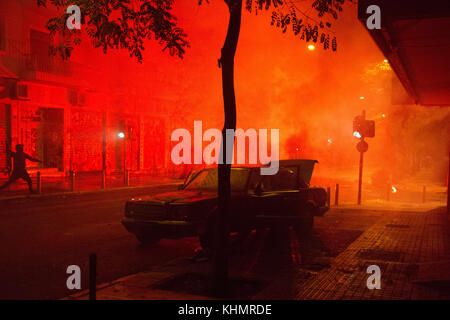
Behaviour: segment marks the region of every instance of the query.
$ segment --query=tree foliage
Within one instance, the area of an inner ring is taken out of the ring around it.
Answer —
[[[343,11],[343,6],[346,0],[312,0],[312,7],[317,13],[317,19],[308,15],[299,8],[297,4],[300,1],[292,0],[245,0],[245,7],[248,12],[258,14],[258,12],[272,10],[271,20],[270,24],[275,27],[280,29],[285,34],[290,27],[294,35],[307,42],[320,43],[324,49],[329,49],[330,45],[333,51],[337,51],[337,38],[331,30],[332,24],[329,20],[334,20],[338,19],[338,14]],[[224,2],[231,3],[243,0],[226,0]],[[198,0],[200,5],[204,1],[209,2],[209,0]]]
[[[92,40],[94,47],[103,49],[105,53],[110,49],[127,49],[131,56],[142,62],[142,53],[145,49],[145,40],[156,40],[162,47],[163,51],[168,50],[170,54],[183,58],[186,49],[190,46],[185,33],[178,25],[176,17],[171,13],[175,0],[37,0],[38,6],[52,5],[64,12],[60,15],[52,18],[45,24],[51,36],[60,35],[61,40],[54,44],[50,49],[51,54],[69,58],[74,48],[82,42],[81,30],[69,30],[66,26],[66,22],[70,14],[66,14],[66,8],[74,4],[80,7],[82,13],[83,29]],[[308,15],[297,6],[298,0],[224,0],[229,6],[238,1],[244,1],[245,7],[248,12],[257,14],[264,10],[272,10],[270,24],[285,33],[289,29],[302,40],[314,43],[319,43],[326,49],[337,50],[337,40],[330,28],[333,24],[329,21],[338,18],[338,14],[342,11],[345,0],[311,0],[313,9],[317,12],[317,17],[312,17]],[[199,5],[210,0],[198,0]]]
[[[52,18],[47,22],[46,27],[50,32],[50,36],[62,35],[62,40],[50,48],[52,54],[58,54],[65,58],[69,58],[75,46],[81,44],[81,30],[69,30],[66,26],[66,22],[70,15],[66,13],[66,8],[74,4],[80,7],[82,15],[83,28],[92,40],[94,47],[101,47],[106,54],[108,49],[125,49],[140,62],[142,61],[142,53],[145,49],[143,41],[153,39],[159,42],[163,51],[169,50],[170,54],[183,58],[185,51],[189,46],[186,34],[177,25],[177,18],[171,14],[174,0],[144,0],[140,1],[130,0],[37,0],[38,6],[52,5],[63,11],[62,15]]]

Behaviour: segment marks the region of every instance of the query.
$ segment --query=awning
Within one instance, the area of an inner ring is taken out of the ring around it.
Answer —
[[[415,0],[359,0],[358,7],[358,18],[366,27],[366,21],[370,14],[365,13],[370,5],[378,5],[381,10],[381,29],[367,30],[380,49],[388,60],[392,68],[414,103],[426,106],[450,106],[450,0],[419,1]]]
[[[13,79],[17,79],[19,78],[0,63],[0,78]]]

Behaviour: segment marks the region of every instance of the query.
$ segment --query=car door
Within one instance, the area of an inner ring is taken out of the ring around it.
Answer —
[[[278,221],[280,217],[292,215],[292,208],[296,206],[298,191],[297,186],[298,184],[297,167],[292,167],[288,168],[280,168],[276,175],[259,176],[258,182],[255,182],[254,178],[251,180],[249,188],[249,201],[253,216],[256,223],[270,224],[270,221],[274,219]]]
[[[276,175],[271,176],[271,185],[270,185],[272,197],[272,201],[275,208],[273,214],[280,217],[293,215],[298,205],[298,166],[294,166],[290,167],[281,167]]]

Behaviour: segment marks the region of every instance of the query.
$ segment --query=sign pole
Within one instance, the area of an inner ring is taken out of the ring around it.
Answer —
[[[358,199],[357,204],[360,205],[361,205],[362,186],[362,182],[363,166],[363,160],[364,152],[360,152],[360,158],[359,171],[359,175],[358,192]]]
[[[363,163],[364,153],[366,150],[361,149],[360,152],[360,156],[359,173],[358,192],[358,199],[357,204],[360,205],[361,205],[362,190],[362,181],[363,167]],[[364,109],[362,112],[362,119],[365,120],[366,118],[366,112]],[[360,143],[361,147],[365,142],[364,139],[364,135],[362,135]]]

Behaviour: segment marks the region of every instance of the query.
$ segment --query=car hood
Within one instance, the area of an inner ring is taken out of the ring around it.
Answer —
[[[134,198],[130,200],[131,202],[148,203],[156,203],[164,205],[165,204],[178,204],[189,203],[217,198],[217,192],[197,191],[173,191],[175,192],[170,192],[153,195],[149,196],[145,196]]]

